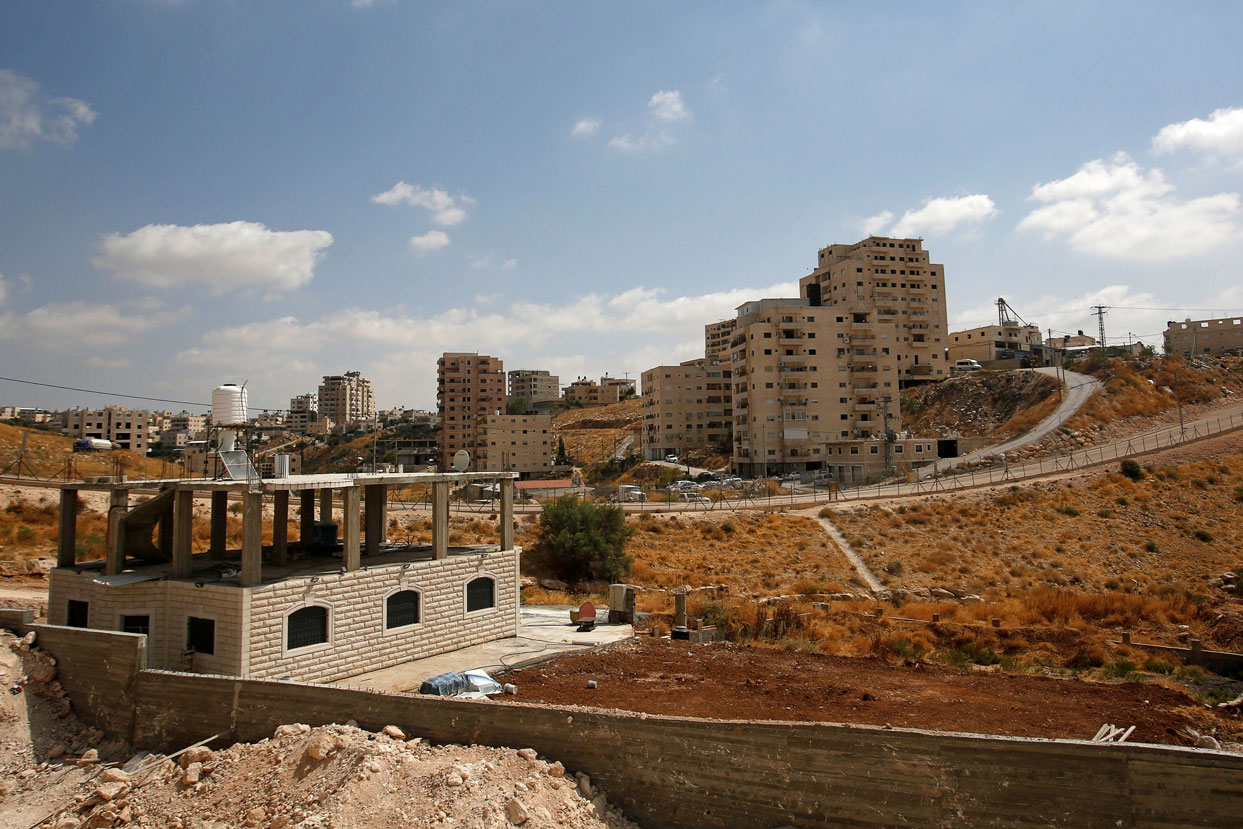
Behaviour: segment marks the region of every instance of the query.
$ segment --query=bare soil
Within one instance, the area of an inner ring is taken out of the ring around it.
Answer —
[[[1193,742],[1183,731],[1189,727],[1235,739],[1241,728],[1239,719],[1197,703],[1182,692],[1150,683],[1094,683],[980,669],[966,671],[910,662],[896,664],[877,658],[851,658],[787,652],[727,643],[700,645],[639,637],[601,650],[572,655],[504,675],[504,681],[518,685],[518,700],[703,718],[830,722],[1032,737],[1091,739],[1103,723],[1136,728],[1130,741],[1190,746]],[[598,688],[588,689],[587,680],[596,680]]]

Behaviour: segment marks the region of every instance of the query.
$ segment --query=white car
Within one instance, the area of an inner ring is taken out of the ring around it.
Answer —
[[[670,454],[665,457],[665,461],[669,463],[679,463],[679,456]]]
[[[712,504],[711,499],[699,494],[683,492],[679,496],[679,501],[684,503],[705,504]]]
[[[973,359],[959,359],[954,363],[953,370],[957,372],[965,372],[978,371],[982,370],[981,364],[977,361]]]

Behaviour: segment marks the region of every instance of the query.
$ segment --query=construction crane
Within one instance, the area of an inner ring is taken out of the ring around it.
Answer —
[[[1027,327],[1028,325],[1007,302],[1004,298],[1000,297],[996,300],[999,317],[999,325],[1003,327],[1010,325],[1020,325]]]

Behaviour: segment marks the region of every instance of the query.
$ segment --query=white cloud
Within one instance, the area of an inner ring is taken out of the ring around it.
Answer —
[[[511,270],[517,266],[517,260],[513,258],[508,258],[498,262],[496,256],[492,253],[482,255],[476,254],[467,257],[468,262],[472,268],[479,269],[486,269]]]
[[[1203,254],[1239,236],[1240,197],[1234,192],[1187,200],[1178,199],[1160,169],[1144,170],[1123,152],[1108,161],[1093,159],[1068,178],[1034,186],[1030,200],[1045,203],[1028,214],[1017,227],[1042,231],[1046,239],[1065,238],[1073,250],[1106,258],[1139,261],[1163,260]]]
[[[600,130],[602,123],[599,118],[591,117],[586,117],[577,121],[574,125],[571,131],[571,136],[575,138],[589,138],[595,136]]]
[[[649,101],[648,108],[654,118],[661,121],[676,122],[691,119],[691,114],[684,104],[680,91],[676,90],[668,91],[661,90],[655,93]]]
[[[1183,149],[1193,149],[1243,163],[1243,108],[1222,108],[1213,112],[1207,120],[1197,118],[1163,127],[1153,139],[1153,150],[1158,153],[1168,153]]]
[[[409,240],[409,244],[421,253],[426,253],[442,249],[450,244],[450,237],[444,232],[437,230],[431,230],[424,234],[412,236]]]
[[[373,203],[389,206],[404,204],[425,208],[431,212],[433,223],[442,226],[450,226],[457,225],[469,216],[465,206],[476,204],[475,199],[464,195],[452,196],[442,189],[434,187],[430,189],[400,181],[389,190],[371,197]]]
[[[662,90],[653,94],[648,103],[649,119],[646,128],[641,132],[634,132],[616,136],[608,142],[609,146],[621,151],[631,153],[668,148],[676,143],[676,136],[672,129],[675,124],[692,120],[692,114],[684,104],[680,91],[676,90],[668,91]]]
[[[4,276],[0,273],[0,306],[3,306],[7,298],[8,290]]]
[[[80,99],[65,97],[46,99],[41,96],[38,84],[29,78],[10,70],[0,70],[0,150],[25,147],[40,140],[67,146],[77,142],[79,127],[93,123],[97,115],[90,105]]]
[[[106,304],[78,301],[48,304],[20,315],[13,313],[0,315],[0,338],[38,343],[41,348],[59,351],[85,347],[100,348],[120,346],[134,342],[146,334],[166,328],[190,317],[190,308],[168,309],[158,300],[147,299],[123,304]]]
[[[875,235],[882,233],[885,228],[894,218],[892,211],[885,210],[880,213],[866,219],[861,224],[861,228],[864,234],[868,236]]]
[[[299,288],[310,281],[324,249],[333,243],[332,234],[318,230],[274,231],[259,223],[237,221],[229,223],[187,226],[169,225],[147,225],[128,234],[109,233],[101,239],[101,254],[92,260],[96,266],[114,271],[117,277],[159,288],[179,288],[194,284],[208,285],[215,296],[234,290],[256,290],[270,296]]]
[[[950,233],[961,225],[978,223],[996,214],[995,204],[989,196],[980,193],[958,197],[943,197],[927,200],[919,210],[907,210],[889,232],[890,236],[904,238]]]

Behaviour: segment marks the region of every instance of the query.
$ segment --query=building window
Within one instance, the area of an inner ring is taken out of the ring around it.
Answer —
[[[88,627],[89,603],[84,601],[76,600],[68,600],[67,605],[67,614],[66,625],[70,627],[75,627],[84,628]]]
[[[495,588],[495,579],[485,576],[481,576],[470,581],[466,586],[466,612],[471,612],[489,609],[496,607]]]
[[[312,605],[296,610],[287,617],[286,648],[290,650],[328,642],[328,629],[329,619],[327,606]]]
[[[387,597],[385,608],[385,629],[400,628],[420,623],[420,593],[415,590],[402,590]]]
[[[122,615],[121,620],[122,621],[121,630],[126,633],[149,634],[150,630],[150,619],[149,615]]]
[[[192,650],[197,654],[214,655],[215,620],[193,616],[187,618],[187,634],[186,645],[188,650]]]

